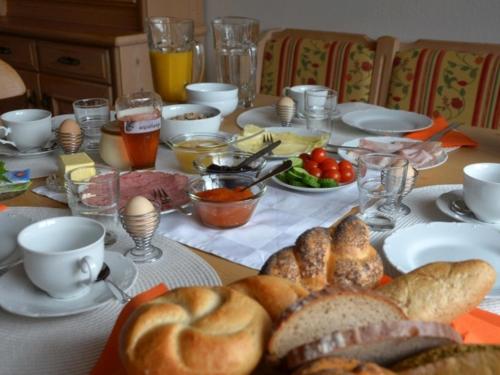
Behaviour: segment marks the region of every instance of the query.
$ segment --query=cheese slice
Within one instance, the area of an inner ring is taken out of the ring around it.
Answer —
[[[96,174],[94,162],[86,153],[82,152],[80,153],[59,155],[58,165],[59,167],[59,176],[63,181],[67,173],[77,168],[84,167],[89,167],[76,172],[72,175],[72,181],[82,181],[88,179]]]

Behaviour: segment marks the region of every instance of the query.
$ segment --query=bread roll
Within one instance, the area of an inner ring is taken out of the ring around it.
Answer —
[[[319,290],[329,285],[340,288],[372,288],[378,283],[383,274],[383,267],[381,259],[374,248],[370,245],[368,228],[364,222],[355,216],[350,216],[340,222],[337,227],[332,230],[324,228],[313,228],[306,231],[298,237],[295,246],[282,249],[270,257],[261,270],[261,274],[273,275],[286,278],[294,282],[298,282],[311,291]]]
[[[257,365],[262,355],[265,343],[270,333],[271,323],[269,316],[262,306],[252,299],[232,289],[224,287],[191,287],[175,289],[141,306],[131,316],[122,330],[121,355],[128,374],[211,375],[249,374]]]
[[[261,304],[271,317],[273,321],[277,320],[285,309],[294,303],[299,299],[308,295],[308,291],[301,286],[283,278],[273,276],[261,275],[245,278],[227,286],[242,293],[252,298]]]
[[[324,357],[307,364],[295,371],[292,375],[320,375],[329,374],[336,375],[334,374],[347,375],[395,375],[395,373],[389,370],[380,367],[373,363],[364,363],[352,358],[332,357]]]
[[[476,307],[491,289],[495,281],[495,270],[487,263],[481,260],[468,260],[460,262],[436,262],[421,267],[409,273],[396,278],[389,284],[380,287],[376,290],[394,301],[404,310],[410,320],[434,321],[445,323],[449,323],[459,316]]]

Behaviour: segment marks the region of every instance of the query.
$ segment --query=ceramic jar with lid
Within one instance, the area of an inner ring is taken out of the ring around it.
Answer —
[[[120,170],[130,170],[130,163],[126,148],[121,135],[120,125],[120,121],[112,121],[102,126],[102,133],[100,143],[99,152],[100,156],[105,163]]]

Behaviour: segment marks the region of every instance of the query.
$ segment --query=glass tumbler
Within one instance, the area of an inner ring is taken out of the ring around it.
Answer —
[[[110,116],[109,101],[104,98],[90,98],[86,99],[83,99],[73,102],[73,109],[76,120],[83,132],[84,136],[83,149],[87,152],[98,152],[100,142],[102,126],[109,122]]]
[[[94,219],[102,223],[106,229],[105,243],[106,247],[116,242],[116,235],[117,231],[120,227],[118,217],[119,191],[119,172],[117,169],[103,165],[94,165],[96,166],[79,167],[68,172],[65,177],[67,200],[73,216],[82,216]]]
[[[332,120],[337,110],[337,92],[331,89],[325,88],[321,88],[317,89],[309,89],[304,92],[304,112],[305,112],[307,128],[313,130],[321,130],[327,132],[331,135],[333,126]]]
[[[259,32],[259,21],[251,18],[229,16],[215,18],[212,22],[216,64],[217,81],[231,84],[238,85],[239,105],[246,108],[252,106],[255,99],[256,91],[257,49],[257,44]]]
[[[122,136],[130,163],[131,169],[150,169],[155,167],[157,152],[160,138],[162,101],[160,96],[154,92],[144,92],[142,91],[119,97],[116,101],[115,107],[117,120],[119,121]]]
[[[393,154],[371,153],[362,155],[358,158],[358,175],[357,180],[359,192],[359,205],[361,217],[372,230],[380,231],[393,229],[395,225],[398,207],[404,190],[408,166],[408,160]],[[378,209],[387,203],[393,208],[382,212]]]

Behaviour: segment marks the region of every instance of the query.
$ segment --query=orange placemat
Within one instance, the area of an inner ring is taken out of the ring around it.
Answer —
[[[477,142],[472,139],[466,135],[458,131],[451,131],[443,136],[440,141],[443,147],[460,147],[465,146],[470,147],[474,147],[478,145]],[[415,132],[410,133],[405,136],[408,138],[424,141],[428,139],[438,132],[448,127],[448,123],[446,119],[440,116],[433,119],[432,127],[421,131]]]
[[[160,284],[136,296],[129,302],[125,305],[118,317],[113,328],[103,351],[96,364],[92,370],[90,375],[122,375],[126,374],[119,357],[119,339],[121,329],[132,312],[142,304],[159,296],[167,292],[169,288],[164,284]]]
[[[457,318],[451,323],[452,327],[462,336],[464,343],[475,344],[500,344],[500,315],[495,314],[476,308],[471,311]],[[392,280],[389,276],[384,275],[379,284],[384,285],[388,283]]]

